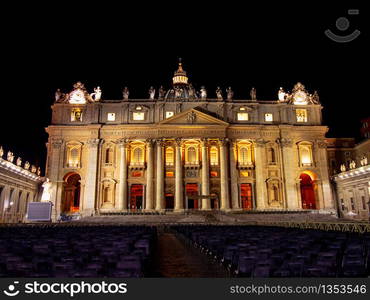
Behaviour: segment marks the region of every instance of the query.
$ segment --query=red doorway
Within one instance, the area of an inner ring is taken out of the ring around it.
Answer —
[[[194,183],[190,183],[186,184],[186,194],[188,198],[188,209],[198,209],[198,198],[192,198],[199,195],[198,190],[198,184]]]
[[[300,176],[301,181],[300,184],[301,195],[302,203],[302,208],[305,209],[316,209],[316,202],[314,188],[314,184],[312,179],[308,174],[302,173]]]
[[[81,178],[79,174],[75,173],[68,173],[64,178],[65,183],[64,188],[64,198],[63,198],[61,211],[64,213],[74,212],[78,212],[80,207],[80,182]]]
[[[166,193],[165,195],[166,209],[174,209],[174,195],[171,193]]]
[[[242,183],[240,186],[241,204],[243,210],[250,210],[253,208],[252,199],[252,187],[250,183]]]
[[[130,190],[130,208],[131,210],[135,210],[142,209],[143,201],[143,196],[144,192],[143,185],[141,184],[132,184]]]

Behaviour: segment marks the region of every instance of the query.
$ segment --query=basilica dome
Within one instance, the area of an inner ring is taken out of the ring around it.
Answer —
[[[198,99],[197,94],[191,83],[188,83],[188,79],[186,71],[183,68],[182,64],[181,59],[179,61],[178,68],[174,73],[174,75],[172,79],[172,88],[168,90],[166,94],[165,93],[165,98],[166,100],[185,99]]]

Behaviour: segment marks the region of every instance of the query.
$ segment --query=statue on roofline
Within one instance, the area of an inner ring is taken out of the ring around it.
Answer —
[[[282,87],[281,86],[278,92],[278,97],[279,101],[285,101],[287,95]]]
[[[315,104],[319,104],[320,103],[319,98],[318,92],[315,90],[314,93],[311,98],[313,103]]]
[[[207,97],[207,92],[204,86],[202,86],[200,90],[200,93],[201,99],[206,99]]]
[[[148,92],[149,96],[149,99],[154,100],[155,96],[155,90],[153,86],[151,86]]]
[[[189,84],[189,98],[195,99],[196,97],[196,92],[193,86],[191,85],[193,84]]]
[[[216,91],[216,95],[218,100],[223,100],[222,91],[220,87],[217,87]]]
[[[228,87],[228,89],[226,91],[227,95],[227,99],[230,100],[232,100],[234,95],[234,93],[232,89],[230,88],[232,87]]]
[[[256,101],[257,100],[256,91],[256,90],[253,86],[250,92],[250,94],[251,100]]]
[[[7,155],[7,159],[9,162],[13,162],[14,158],[13,152],[9,151],[8,151]]]
[[[158,93],[158,99],[163,99],[165,95],[165,91],[163,87],[164,86],[160,86]]]
[[[21,157],[18,157],[16,161],[16,165],[19,166],[21,166],[22,162],[22,161]]]
[[[90,94],[90,96],[93,100],[93,101],[97,102],[101,100],[102,91],[101,90],[99,86],[96,88],[94,88],[94,93]]]
[[[30,164],[27,160],[24,165],[24,169],[27,170],[29,170],[30,166]]]
[[[2,158],[4,153],[4,151],[1,145],[0,148],[0,158]]]
[[[123,92],[122,90],[123,98],[124,100],[128,100],[129,96],[129,91],[128,87],[124,87]]]

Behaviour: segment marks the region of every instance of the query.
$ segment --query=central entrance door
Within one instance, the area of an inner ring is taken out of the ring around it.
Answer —
[[[135,210],[142,209],[144,189],[142,184],[133,184],[132,186],[131,184],[130,195],[130,208],[131,210]]]
[[[252,201],[252,187],[250,183],[242,183],[240,186],[241,204],[243,210],[250,210],[253,208]]]
[[[166,209],[174,209],[174,195],[171,193],[166,193],[165,195]]]
[[[188,209],[197,209],[199,208],[198,203],[199,198],[193,197],[199,195],[198,190],[198,184],[196,183],[187,183],[186,186],[186,193],[188,201]]]
[[[301,181],[300,183],[302,206],[303,209],[316,209],[316,202],[314,188],[314,184],[311,177],[307,174],[303,173],[300,176]]]

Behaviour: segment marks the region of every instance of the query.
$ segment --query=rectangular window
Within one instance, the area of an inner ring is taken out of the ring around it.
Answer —
[[[173,171],[170,171],[166,172],[166,177],[174,177],[174,172]]]
[[[171,117],[175,114],[174,113],[173,111],[166,111],[166,119]]]
[[[115,116],[116,118],[115,113],[107,113],[107,120],[110,121],[115,121]]]
[[[341,205],[341,210],[344,211],[345,209],[344,200],[342,199],[340,199]]]
[[[268,122],[272,122],[273,120],[273,114],[271,113],[266,113],[265,116],[265,121]]]
[[[216,171],[211,171],[210,173],[210,177],[218,177],[218,172]]]
[[[71,121],[74,122],[81,122],[82,120],[82,110],[78,108],[74,109],[72,109],[71,114]]]
[[[364,211],[365,210],[367,209],[366,205],[367,207],[366,203],[367,204],[365,200],[365,196],[360,197],[362,198],[362,203]]]
[[[133,115],[133,120],[140,121],[145,120],[145,113],[143,112],[134,112]]]
[[[237,120],[240,121],[248,121],[249,119],[248,113],[237,113]]]
[[[240,171],[240,176],[243,177],[249,177],[249,172],[247,171]]]
[[[296,109],[296,116],[297,122],[307,122],[307,110],[305,109]]]
[[[351,196],[350,200],[351,204],[351,210],[354,211],[355,211],[355,205],[354,200]]]

